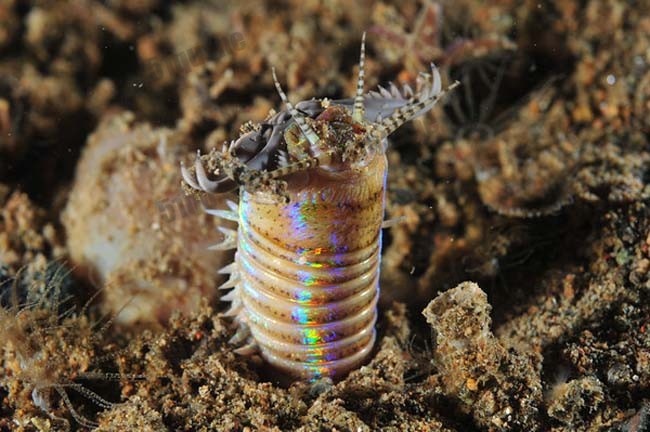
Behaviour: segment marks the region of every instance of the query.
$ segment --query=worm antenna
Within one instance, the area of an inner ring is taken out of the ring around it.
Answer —
[[[356,91],[356,94],[354,100],[353,114],[352,117],[355,122],[361,122],[365,114],[364,100],[363,89],[364,91],[365,71],[365,46],[366,32],[364,32],[362,36],[361,51],[360,56],[358,76]]]
[[[430,110],[447,92],[452,90],[460,84],[457,80],[444,90],[441,89],[441,78],[437,69],[432,63],[432,71],[433,81],[430,86],[411,99],[409,103],[398,109],[391,115],[383,119],[376,124],[377,129],[383,138],[388,136],[405,123]]]
[[[286,105],[289,112],[298,125],[302,132],[313,147],[317,146],[320,141],[320,139],[313,129],[307,124],[304,116],[298,112],[290,102],[282,89],[277,77],[274,66],[272,68],[272,72],[275,86],[282,100]]]
[[[302,171],[319,166],[322,162],[322,160],[330,156],[326,153],[319,158],[307,158],[300,160],[296,162],[269,172],[263,173],[263,180],[270,180],[279,178],[298,172]]]

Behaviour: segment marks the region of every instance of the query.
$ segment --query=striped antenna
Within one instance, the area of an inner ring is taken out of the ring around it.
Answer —
[[[420,99],[416,96],[409,101],[409,103],[396,110],[393,114],[379,121],[375,126],[382,137],[384,138],[388,136],[401,126],[424,112],[429,110],[448,92],[460,85],[460,82],[456,81],[450,85],[447,89],[440,90],[440,77],[437,69],[432,69],[434,80],[431,91],[425,97]]]
[[[313,129],[307,124],[305,119],[303,115],[299,113],[289,101],[286,95],[283,91],[277,77],[274,66],[272,68],[272,72],[275,86],[282,100],[286,105],[292,117],[296,122],[303,133],[311,145],[312,147],[316,147],[320,141],[320,139]]]
[[[366,32],[364,32],[362,36],[361,51],[360,56],[358,76],[356,91],[354,102],[353,113],[352,117],[355,122],[361,122],[365,114],[364,99],[363,95],[365,75],[365,46]]]
[[[298,172],[303,171],[319,166],[322,162],[321,158],[306,158],[290,164],[284,167],[278,168],[274,170],[262,173],[262,180],[270,180],[279,178]]]

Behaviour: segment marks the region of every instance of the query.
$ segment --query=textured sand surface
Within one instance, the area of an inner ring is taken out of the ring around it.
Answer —
[[[6,0],[0,8],[0,431],[123,430],[162,431],[423,431],[643,431],[650,422],[650,3],[600,0],[351,2],[290,0],[262,2],[64,1]],[[292,102],[316,97],[343,98],[355,93],[358,49],[363,31],[367,31],[366,88],[413,81],[435,61],[447,82],[457,79],[463,84],[428,116],[399,130],[389,144],[387,217],[400,220],[384,234],[377,346],[368,363],[340,381],[288,382],[255,356],[239,357],[227,342],[235,330],[216,297],[217,268],[230,257],[203,249],[219,239],[218,221],[194,210],[181,196],[179,164],[237,137],[242,124],[263,120],[271,109],[282,109],[269,72],[274,65]]]

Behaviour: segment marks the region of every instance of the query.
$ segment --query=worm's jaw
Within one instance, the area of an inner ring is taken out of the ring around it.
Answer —
[[[285,132],[284,138],[289,156],[289,162],[293,163],[308,158],[314,158],[319,160],[318,169],[333,173],[342,173],[361,170],[368,166],[377,154],[382,154],[384,150],[380,139],[374,132],[373,125],[368,123],[365,119],[355,120],[351,110],[343,106],[329,106],[315,119],[307,119],[307,123],[319,138],[316,143],[311,143],[296,124],[289,126]]]

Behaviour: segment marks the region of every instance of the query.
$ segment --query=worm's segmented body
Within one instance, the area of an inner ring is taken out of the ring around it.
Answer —
[[[235,260],[241,282],[238,288],[248,326],[264,357],[283,370],[308,378],[348,371],[363,362],[372,348],[375,337],[376,310],[381,242],[381,225],[383,220],[386,159],[382,153],[362,172],[347,178],[320,173],[309,176],[306,184],[296,191],[289,191],[290,205],[259,202],[254,194],[242,193],[239,212],[238,248]]]
[[[438,71],[432,67],[432,75],[421,75],[416,93],[406,86],[401,90],[394,86],[363,95],[364,49],[362,44],[360,69],[355,99],[339,101],[306,101],[292,107],[274,76],[276,86],[288,110],[274,115],[258,126],[251,128],[222,151],[198,158],[193,169],[182,168],[183,178],[192,189],[210,192],[224,192],[241,185],[239,204],[229,203],[230,210],[207,210],[216,216],[238,222],[238,231],[222,229],[227,238],[215,249],[236,249],[235,262],[220,271],[231,275],[221,289],[233,289],[221,299],[233,302],[227,315],[234,316],[240,327],[231,342],[241,344],[240,353],[258,351],[269,363],[294,377],[310,379],[326,376],[340,376],[357,367],[367,359],[375,340],[382,227],[387,163],[385,153],[387,136],[404,123],[431,109],[443,94]]]

